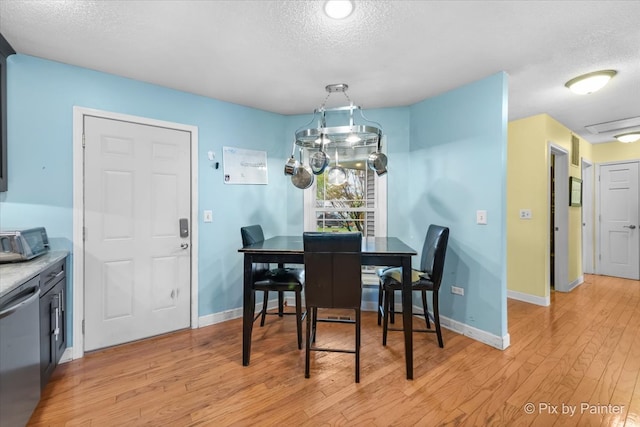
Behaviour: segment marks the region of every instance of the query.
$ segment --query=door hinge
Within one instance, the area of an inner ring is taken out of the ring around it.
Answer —
[[[82,147],[85,148],[85,135],[83,132],[82,137]]]
[[[85,321],[83,318],[82,323],[82,333],[84,336],[85,332]]]
[[[599,260],[601,260],[601,254],[599,254],[598,257]]]
[[[86,231],[86,227],[83,227],[82,230],[82,240],[83,242],[86,241],[86,236],[87,232]]]

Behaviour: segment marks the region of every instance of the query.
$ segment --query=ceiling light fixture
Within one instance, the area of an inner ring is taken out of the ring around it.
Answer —
[[[355,106],[346,93],[348,89],[348,84],[332,84],[325,87],[328,94],[324,101],[319,108],[314,110],[314,115],[311,122],[296,131],[295,136],[295,144],[300,147],[310,149],[321,149],[323,144],[331,148],[353,148],[355,143],[360,147],[377,147],[382,135],[382,131],[379,124],[368,120],[364,116],[360,106]],[[350,105],[334,108],[325,108],[326,103],[332,93],[343,93]],[[354,117],[356,111],[367,124],[356,124]],[[328,121],[339,123],[343,120],[348,120],[348,124],[336,126],[328,126]],[[311,125],[317,121],[316,126]]]
[[[285,175],[294,175],[300,166],[295,159],[296,145],[301,154],[306,149],[313,173],[317,175],[323,173],[330,160],[326,153],[332,150],[337,157],[338,149],[348,151],[363,156],[360,161],[376,158],[368,163],[369,168],[374,171],[380,176],[386,173],[386,157],[382,152],[382,146],[383,132],[380,125],[365,118],[360,106],[355,106],[346,92],[348,88],[348,84],[332,84],[325,87],[328,94],[319,108],[315,109],[312,120],[295,132],[295,138],[291,157],[285,165]],[[331,108],[324,107],[331,95],[338,92],[343,93],[350,105]],[[356,125],[354,112],[358,114],[364,123]],[[344,170],[337,165],[333,169]]]
[[[631,143],[640,140],[640,131],[633,131],[635,132],[630,132],[622,134],[616,135],[614,137],[623,143]]]
[[[352,13],[354,9],[354,5],[352,1],[348,0],[327,0],[324,6],[325,13],[331,18],[336,19],[343,19],[347,17]]]
[[[568,88],[574,93],[583,95],[592,93],[597,91],[606,85],[609,81],[617,72],[614,70],[602,70],[599,71],[588,73],[569,80],[565,85]]]

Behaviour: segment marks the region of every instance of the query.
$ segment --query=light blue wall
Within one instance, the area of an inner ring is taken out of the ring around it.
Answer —
[[[199,210],[212,209],[215,218],[212,223],[199,222],[199,316],[206,315],[242,306],[242,259],[237,250],[241,245],[239,229],[242,225],[259,222],[274,235],[287,232],[286,214],[288,182],[282,179],[282,167],[286,150],[283,145],[285,117],[279,115],[98,72],[23,55],[13,55],[8,58],[8,192],[0,194],[0,225],[4,228],[38,225],[45,226],[56,248],[72,249],[72,108],[78,106],[198,126],[199,131],[198,176]],[[222,167],[215,171],[207,157],[207,151],[212,150],[222,166],[222,146],[231,146],[268,151],[269,185],[224,185]]]
[[[290,156],[294,130],[309,121],[310,115],[283,116],[111,75],[23,55],[12,55],[8,61],[9,192],[0,193],[0,227],[44,225],[57,248],[72,249],[72,108],[78,106],[193,125],[199,129],[198,178],[198,210],[213,209],[214,223],[199,223],[199,316],[242,307],[242,256],[236,251],[240,245],[239,227],[252,223],[262,223],[267,235],[300,233],[303,227],[302,194],[283,174],[284,160]],[[366,111],[366,117],[382,124],[388,140],[388,232],[420,250],[428,223],[442,223],[452,228],[441,302],[443,315],[500,336],[506,334],[506,280],[504,212],[505,208],[506,76],[500,74],[412,106]],[[269,185],[224,185],[222,168],[215,170],[206,155],[211,149],[222,164],[222,145],[268,151]],[[475,209],[487,209],[490,225],[475,226]],[[466,296],[455,300],[447,290],[453,284],[464,287]]]
[[[450,236],[440,300],[441,314],[468,325],[501,337],[507,334],[506,289],[506,172],[507,76],[502,72],[479,81],[411,106],[410,176],[408,183],[412,191],[404,210],[389,210],[390,233],[399,236],[416,248],[420,248],[429,223],[434,223],[450,227]],[[476,210],[487,210],[488,225],[476,225]],[[451,284],[465,289],[464,298],[450,293]]]

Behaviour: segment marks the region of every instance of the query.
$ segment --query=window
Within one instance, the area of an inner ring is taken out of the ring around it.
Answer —
[[[325,170],[323,174],[315,176],[314,184],[304,192],[304,199],[305,231],[344,232],[362,231],[363,237],[385,237],[387,231],[386,210],[386,177],[379,178],[376,173],[367,168],[364,162],[359,162],[362,166],[355,162],[357,169],[344,168],[347,178],[345,183],[341,185],[330,185],[327,178],[330,167]],[[363,284],[372,285],[378,284],[374,266],[363,266]]]
[[[386,236],[386,177],[379,178],[375,173],[364,166],[364,162],[354,162],[355,168],[343,167],[347,178],[345,183],[341,185],[330,185],[328,177],[331,167],[327,168],[323,174],[316,175],[314,183],[304,194],[305,206],[305,231],[347,232],[360,231],[364,237]]]

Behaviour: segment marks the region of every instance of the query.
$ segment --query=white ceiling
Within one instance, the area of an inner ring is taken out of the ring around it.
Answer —
[[[326,84],[348,83],[350,99],[365,109],[409,105],[504,70],[509,74],[509,121],[546,112],[591,143],[612,141],[615,131],[593,136],[584,126],[640,116],[640,1],[445,1],[355,0],[355,12],[344,21],[334,21],[323,14],[324,1],[144,1],[0,0],[0,31],[17,52],[119,75],[214,98],[283,114],[310,113],[324,101]],[[619,73],[602,91],[586,96],[572,95],[563,84],[578,75],[600,69],[615,69]],[[344,105],[342,94],[334,94],[329,101]]]

